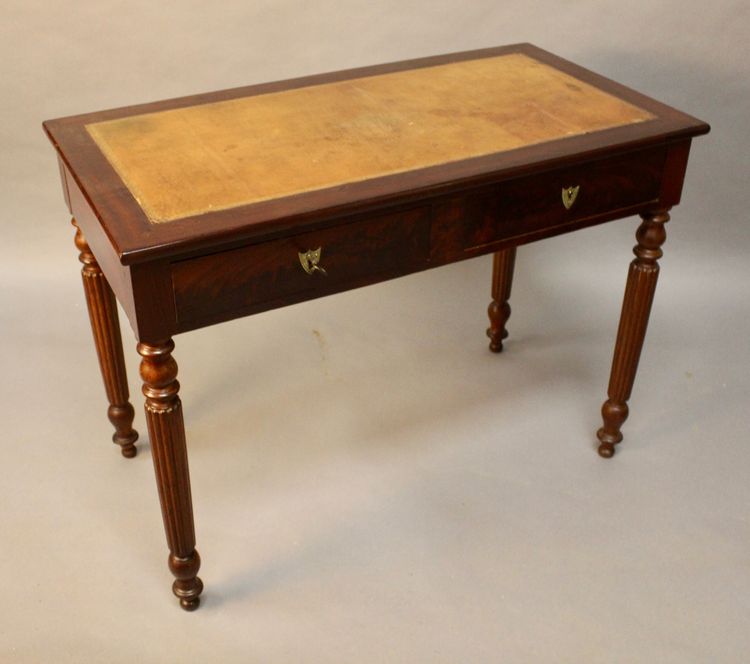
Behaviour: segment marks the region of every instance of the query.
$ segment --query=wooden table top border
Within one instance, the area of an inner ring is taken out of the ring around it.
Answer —
[[[517,44],[389,63],[254,85],[66,117],[43,122],[44,129],[102,225],[123,266],[171,257],[183,257],[258,239],[269,239],[295,228],[301,232],[327,226],[343,216],[448,193],[455,190],[554,168],[570,161],[705,134],[711,129],[706,123],[531,44]],[[155,224],[149,221],[142,209],[85,129],[86,124],[142,114],[381,74],[511,53],[523,53],[655,115],[653,120],[545,142],[511,150],[352,183]]]

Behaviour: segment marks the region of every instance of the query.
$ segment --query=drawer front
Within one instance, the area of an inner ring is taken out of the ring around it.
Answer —
[[[172,276],[178,324],[181,331],[212,322],[222,320],[340,291],[425,268],[429,257],[429,207],[419,207],[358,222],[351,223],[178,262],[172,265]],[[304,255],[321,248],[316,267],[314,254]]]
[[[484,190],[452,198],[437,205],[432,232],[433,259],[457,260],[469,253],[481,253],[483,247],[517,237],[543,235],[545,231],[590,219],[594,224],[597,217],[616,216],[617,212],[658,199],[666,152],[662,147],[549,171],[543,174],[509,180]]]

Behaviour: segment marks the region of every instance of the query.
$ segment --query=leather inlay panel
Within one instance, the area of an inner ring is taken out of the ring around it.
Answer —
[[[127,117],[85,125],[91,135],[152,222],[162,222],[422,168],[648,120],[654,115],[523,53],[514,53],[359,78]]]

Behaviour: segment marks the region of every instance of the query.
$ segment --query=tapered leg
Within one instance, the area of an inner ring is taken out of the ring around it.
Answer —
[[[173,340],[169,339],[158,343],[138,343],[138,351],[142,358],[140,369],[145,399],[145,408],[154,465],[166,535],[170,553],[167,564],[175,578],[173,590],[183,608],[190,611],[198,608],[203,585],[197,574],[200,567],[200,558],[195,548],[195,538],[188,462],[181,402],[178,396],[177,365],[171,354],[174,348]]]
[[[512,247],[495,253],[493,263],[492,300],[488,307],[488,314],[490,321],[490,326],[487,330],[487,335],[490,339],[489,349],[493,352],[500,353],[503,348],[502,340],[509,336],[506,327],[511,311],[508,301],[510,296],[516,252],[516,248]]]
[[[120,330],[116,303],[114,295],[74,218],[71,223],[76,227],[75,244],[79,251],[79,260],[83,263],[82,278],[93,335],[106,393],[109,403],[108,416],[115,429],[113,436],[113,442],[119,445],[123,456],[130,458],[136,456],[136,448],[134,444],[139,435],[132,427],[135,411],[130,403]]]
[[[602,407],[603,426],[596,432],[600,443],[598,451],[602,457],[609,458],[614,455],[615,445],[622,441],[621,428],[629,413],[627,402],[630,397],[645,335],[659,271],[658,259],[663,255],[661,247],[666,238],[665,224],[671,219],[666,209],[641,215],[643,220],[636,234],[637,244],[633,250],[636,257],[630,264],[612,365],[607,399]]]

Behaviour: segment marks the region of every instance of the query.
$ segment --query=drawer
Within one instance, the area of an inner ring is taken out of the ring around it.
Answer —
[[[430,210],[425,206],[355,222],[177,262],[171,268],[179,331],[209,323],[321,296],[425,268],[429,255],[429,232]],[[321,249],[316,267],[314,255],[304,254]]]
[[[508,180],[488,188],[444,201],[437,205],[433,227],[433,259],[456,260],[466,253],[481,253],[480,248],[517,237],[545,235],[544,231],[590,220],[595,223],[597,217],[612,218],[617,213],[658,199],[666,154],[665,148],[661,147],[558,169],[537,175]]]

